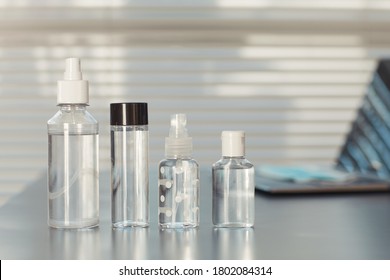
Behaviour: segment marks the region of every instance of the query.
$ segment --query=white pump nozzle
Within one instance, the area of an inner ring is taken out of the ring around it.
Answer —
[[[66,61],[66,70],[64,73],[64,80],[82,80],[82,76],[80,63],[80,59],[78,58],[67,58]]]
[[[182,156],[186,157],[191,156],[192,152],[192,138],[188,134],[186,126],[187,123],[185,114],[176,114],[171,116],[171,125],[170,130],[169,137],[166,138],[165,145],[165,151],[167,157],[182,157]]]
[[[82,79],[82,75],[80,63],[80,58],[66,58],[65,65],[64,80],[58,81],[58,85],[57,104],[88,104],[89,100],[88,87],[88,81]]]

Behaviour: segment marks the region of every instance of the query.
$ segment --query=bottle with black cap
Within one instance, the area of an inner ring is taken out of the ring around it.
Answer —
[[[147,103],[110,103],[111,147],[111,178],[112,224],[114,228],[135,227],[145,227],[149,226],[149,185],[148,162],[148,114]]]

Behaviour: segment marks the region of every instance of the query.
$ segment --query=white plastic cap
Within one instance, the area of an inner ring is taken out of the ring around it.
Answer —
[[[57,85],[58,87],[57,100],[57,104],[88,104],[89,100],[88,85],[88,81],[82,79],[82,75],[80,63],[80,58],[66,58],[66,65],[64,75],[64,80],[60,80]]]
[[[165,140],[165,149],[166,157],[170,157],[191,156],[192,154],[192,138],[188,134],[186,126],[187,123],[185,114],[175,114],[171,116],[171,125],[169,135]]]
[[[245,155],[245,132],[243,131],[223,131],[221,135],[222,143],[222,156],[235,157],[240,157]]]

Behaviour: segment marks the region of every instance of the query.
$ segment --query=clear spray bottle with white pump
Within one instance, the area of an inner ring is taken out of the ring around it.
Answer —
[[[159,162],[159,206],[158,210],[159,224],[161,228],[192,228],[199,226],[199,194],[200,190],[199,183],[199,165],[192,157],[192,139],[188,134],[186,127],[186,114],[176,114],[171,116],[171,126],[169,136],[165,141],[165,149],[166,159]]]
[[[222,158],[212,166],[212,187],[213,191],[212,206],[212,218],[214,226],[219,227],[252,227],[254,223],[254,167],[245,157],[245,133],[242,131],[222,131]]]
[[[66,70],[64,74],[64,80],[58,81],[58,88],[57,103],[60,110],[47,122],[48,134],[48,225],[55,228],[68,228],[72,229],[96,227],[99,223],[99,176],[98,153],[98,123],[95,119],[86,109],[89,101],[88,86],[88,81],[82,79],[80,60],[76,58],[67,58],[66,63]]]

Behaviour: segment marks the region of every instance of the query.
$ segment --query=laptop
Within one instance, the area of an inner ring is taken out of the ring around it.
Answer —
[[[390,60],[381,60],[368,87],[361,106],[358,110],[357,117],[354,121],[335,164],[331,166],[289,166],[267,165],[257,166],[255,172],[255,185],[256,189],[270,193],[307,193],[330,192],[390,191]]]
[[[363,174],[359,172],[348,172],[339,168],[330,166],[291,166],[269,165],[264,165],[255,167],[255,186],[258,190],[274,194],[283,193],[308,193],[345,192],[390,191],[390,180],[383,179],[374,174]]]

